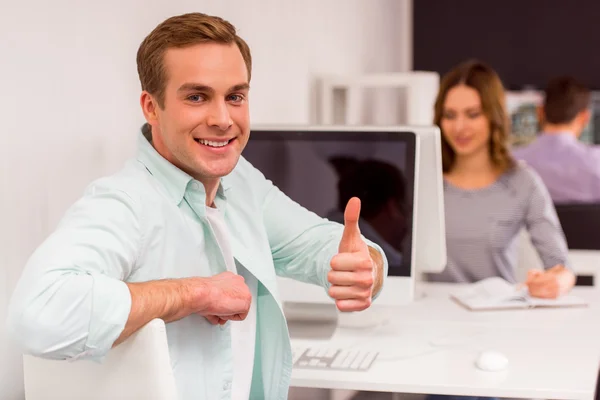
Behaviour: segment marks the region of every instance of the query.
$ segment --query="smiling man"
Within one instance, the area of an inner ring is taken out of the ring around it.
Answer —
[[[118,173],[91,183],[84,195],[69,210],[54,233],[31,256],[10,302],[9,328],[26,353],[53,359],[91,358],[101,361],[108,351],[156,317],[166,321],[171,363],[181,399],[286,399],[291,375],[291,351],[286,323],[279,302],[276,274],[323,286],[341,311],[358,311],[367,308],[380,289],[388,266],[381,249],[361,236],[358,227],[360,201],[353,197],[346,207],[344,225],[324,220],[290,200],[241,156],[250,134],[249,110],[250,50],[231,24],[219,18],[195,13],[168,18],[146,37],[138,50],[137,61],[142,90],[141,106],[147,122],[139,137],[139,154]]]

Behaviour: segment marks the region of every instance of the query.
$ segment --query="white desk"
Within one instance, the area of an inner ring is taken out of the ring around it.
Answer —
[[[303,387],[391,392],[466,395],[522,398],[593,399],[600,358],[600,290],[592,288],[575,288],[573,293],[587,298],[591,303],[590,307],[573,309],[538,309],[514,311],[468,312],[447,297],[452,285],[429,284],[425,288],[426,297],[407,306],[390,309],[373,307],[375,311],[392,317],[378,327],[361,329],[337,329],[331,338],[305,340],[292,337],[292,345],[301,344],[377,349],[382,353],[368,372],[293,369],[292,386]],[[484,372],[475,368],[474,361],[479,352],[488,349],[502,351],[509,359],[509,367],[503,372]]]

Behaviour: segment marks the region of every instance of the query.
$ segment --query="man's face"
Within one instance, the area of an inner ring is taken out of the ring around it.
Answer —
[[[158,107],[156,100],[144,91],[141,101],[147,120],[152,126],[154,147],[165,158],[176,166],[204,184],[216,184],[222,176],[229,174],[237,163],[241,153],[248,141],[250,130],[248,98],[249,84],[246,66],[238,47],[234,44],[204,43],[187,47],[168,49],[164,56],[164,66],[167,80],[163,108]]]

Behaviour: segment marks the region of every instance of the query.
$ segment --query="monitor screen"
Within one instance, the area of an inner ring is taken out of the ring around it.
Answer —
[[[252,130],[251,137],[242,155],[289,197],[307,209],[327,219],[343,223],[343,213],[348,200],[355,196],[361,198],[361,217],[359,223],[362,234],[383,248],[388,260],[390,276],[411,276],[412,227],[415,159],[415,135],[409,132],[363,131],[305,131],[283,130]]]

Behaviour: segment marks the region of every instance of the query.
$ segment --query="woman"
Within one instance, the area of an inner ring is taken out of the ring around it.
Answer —
[[[447,266],[442,273],[429,275],[430,280],[448,282],[473,282],[496,275],[514,283],[518,249],[518,235],[523,226],[527,229],[544,264],[545,271],[529,271],[526,283],[532,296],[547,298],[555,298],[569,291],[574,286],[575,276],[565,265],[567,257],[567,245],[547,189],[533,170],[514,161],[507,148],[509,125],[504,102],[505,96],[501,81],[493,69],[479,61],[469,61],[458,66],[444,76],[435,105],[435,123],[442,130],[442,150],[448,258]]]

